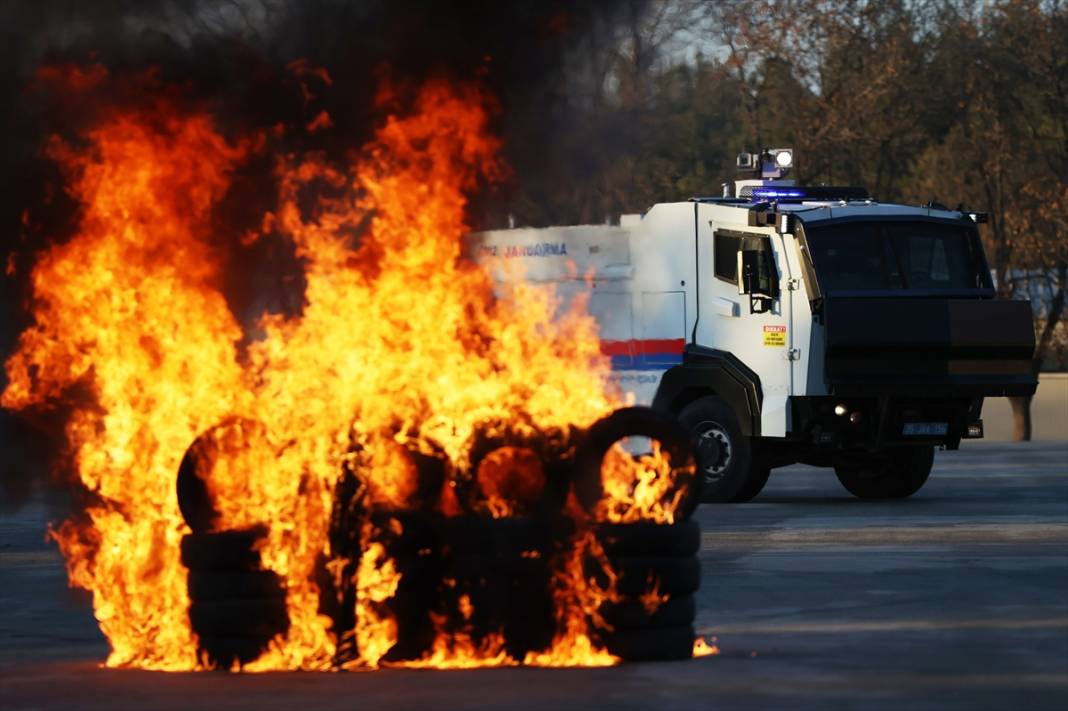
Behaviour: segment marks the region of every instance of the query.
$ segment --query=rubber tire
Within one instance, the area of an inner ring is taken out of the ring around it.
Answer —
[[[592,513],[605,494],[600,474],[604,456],[617,441],[629,436],[643,436],[658,441],[677,467],[679,461],[695,461],[695,453],[692,439],[687,429],[672,415],[646,407],[626,407],[615,411],[594,423],[587,431],[585,437],[576,449],[574,465],[574,494],[585,510]],[[700,488],[696,476],[684,476],[680,473],[676,481],[687,489],[676,510],[676,520],[684,520],[690,517],[700,501]]]
[[[281,578],[272,571],[206,571],[192,570],[188,576],[188,592],[191,601],[224,601],[260,598],[285,598],[286,592]]]
[[[459,553],[446,557],[446,567],[451,571],[470,579],[480,578],[509,579],[515,576],[524,577],[543,574],[548,575],[550,560],[549,554],[539,551],[531,551],[522,556],[518,554],[509,555],[469,553]]]
[[[656,557],[622,557],[609,557],[608,562],[613,572],[617,575],[616,590],[620,595],[639,596],[649,591],[651,577],[657,584],[658,594],[682,595],[696,592],[700,585],[700,563],[696,556]],[[593,576],[602,587],[607,585],[607,575],[594,563],[591,570]]]
[[[261,422],[240,417],[229,417],[201,433],[187,449],[180,464],[176,482],[177,503],[182,516],[195,534],[210,532],[218,517],[212,495],[206,482],[197,475],[199,452],[207,445],[210,452],[212,440],[216,438],[219,431],[237,426],[251,430],[258,430],[262,433],[266,433],[266,426]]]
[[[447,603],[448,619],[459,629],[468,628],[477,639],[498,632],[504,635],[505,647],[512,656],[522,658],[529,651],[546,649],[552,642],[556,628],[555,607],[552,595],[552,574],[547,556],[543,554],[540,559],[522,558],[516,555],[504,556],[463,555],[451,557],[445,577],[455,582],[454,594],[467,595],[473,608],[472,618],[465,620],[459,616],[455,604]],[[398,615],[399,624],[404,625],[404,618]]]
[[[668,525],[649,522],[640,522],[628,524],[600,524],[596,529],[596,536],[607,555],[634,555],[671,556],[696,554],[701,548],[701,530],[696,520],[690,519],[679,523]]]
[[[441,520],[439,528],[439,539],[442,546],[459,555],[487,555],[516,556],[525,551],[538,550],[544,552],[551,546],[553,535],[550,525],[542,518],[521,517],[496,519],[480,516],[468,515]]]
[[[723,400],[715,396],[706,396],[693,401],[680,411],[679,420],[687,429],[695,440],[699,440],[705,423],[715,423],[728,437],[733,449],[730,462],[715,485],[707,482],[701,473],[701,461],[697,460],[701,485],[701,501],[708,503],[745,502],[757,495],[766,481],[766,475],[761,482],[764,469],[752,470],[752,447],[750,438],[743,434],[737,418],[731,407]]]
[[[523,517],[557,513],[563,508],[571,488],[572,474],[571,462],[567,455],[572,448],[575,429],[527,432],[523,434],[506,427],[504,432],[495,431],[491,434],[486,427],[478,427],[475,432],[468,451],[470,478],[459,481],[457,493],[466,512],[472,510],[472,500],[481,497],[474,475],[485,457],[501,447],[514,447],[531,450],[539,457],[545,478],[545,487],[539,500],[527,509],[518,511],[518,515]]]
[[[673,596],[656,608],[652,614],[648,613],[640,599],[631,598],[612,603],[604,603],[599,611],[603,619],[616,630],[676,627],[683,625],[692,625],[696,616],[696,600],[693,594]]]
[[[260,552],[253,548],[266,532],[264,528],[256,528],[201,534],[187,534],[181,541],[181,561],[189,570],[212,571],[234,571],[241,570],[252,571],[259,570],[261,566]]]
[[[835,465],[835,472],[842,485],[853,495],[862,499],[893,499],[909,497],[921,488],[928,479],[933,465],[934,447],[930,445],[925,446],[897,448],[890,450],[867,466],[859,466],[847,463],[839,463]]]
[[[289,623],[285,600],[277,598],[255,598],[246,600],[200,601],[192,602],[189,607],[189,618],[193,630],[199,634],[225,637],[230,636],[268,639],[288,629]]]
[[[191,445],[184,455],[179,467],[176,483],[177,499],[180,512],[187,523],[195,534],[201,534],[210,530],[217,517],[213,501],[206,482],[196,475],[197,459],[194,447]]]
[[[603,633],[600,638],[608,651],[626,661],[680,660],[692,658],[694,641],[696,636],[693,625],[682,625],[674,627],[635,629],[628,629]]]

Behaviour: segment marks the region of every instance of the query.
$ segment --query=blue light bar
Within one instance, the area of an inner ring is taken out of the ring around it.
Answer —
[[[794,198],[794,199],[807,197],[806,193],[800,189],[788,188],[764,187],[753,187],[751,195],[753,200],[757,201]]]
[[[866,189],[857,187],[811,186],[754,186],[751,192],[752,202],[773,201],[832,200],[865,200],[871,198]]]

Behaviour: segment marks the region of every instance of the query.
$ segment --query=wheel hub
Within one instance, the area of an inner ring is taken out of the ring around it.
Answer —
[[[714,483],[718,481],[730,464],[733,454],[733,446],[729,435],[718,423],[703,423],[697,435],[697,458],[705,483]]]

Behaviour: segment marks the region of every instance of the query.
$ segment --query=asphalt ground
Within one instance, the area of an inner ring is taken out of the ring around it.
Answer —
[[[229,675],[219,673],[169,674],[99,668],[107,650],[85,594],[68,590],[60,558],[42,539],[48,508],[41,499],[0,518],[0,709],[440,709],[463,708],[492,709],[1068,709],[1068,443],[968,444],[960,452],[939,452],[930,483],[911,500],[863,503],[846,495],[830,471],[798,466],[775,471],[764,493],[751,504],[701,507],[697,515],[704,529],[698,631],[716,637],[722,654],[688,662],[633,664],[601,669],[494,669],[463,671],[391,670],[368,673]]]

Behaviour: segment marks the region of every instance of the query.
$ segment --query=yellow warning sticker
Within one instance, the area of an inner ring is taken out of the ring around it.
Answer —
[[[778,325],[765,325],[763,328],[763,346],[786,346],[786,326]]]

